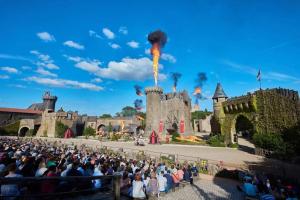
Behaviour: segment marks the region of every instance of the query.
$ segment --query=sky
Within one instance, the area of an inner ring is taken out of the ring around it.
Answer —
[[[145,96],[139,97],[135,94],[134,85],[138,84],[143,88],[154,85],[152,66],[152,56],[148,53],[151,46],[147,40],[147,36],[150,32],[160,29],[167,34],[168,40],[161,54],[158,85],[166,92],[172,91],[173,81],[170,74],[177,72],[182,74],[177,86],[177,90],[187,90],[194,103],[195,99],[192,94],[196,83],[197,73],[204,72],[207,76],[207,80],[202,89],[203,95],[206,99],[199,102],[201,110],[205,109],[212,110],[212,98],[217,82],[221,83],[226,94],[230,97],[242,95],[259,89],[259,82],[255,79],[260,68],[262,89],[280,87],[299,91],[300,81],[300,1],[294,0],[246,0],[242,1],[232,0],[189,0],[167,1],[155,0],[151,1],[133,0],[128,1],[54,0],[29,0],[25,1],[7,0],[0,0],[0,107],[26,108],[33,103],[40,102],[45,90],[58,97],[56,108],[62,107],[66,110],[78,111],[82,114],[99,115],[106,113],[114,114],[127,105],[132,106],[135,99],[142,99],[145,108],[146,102]]]

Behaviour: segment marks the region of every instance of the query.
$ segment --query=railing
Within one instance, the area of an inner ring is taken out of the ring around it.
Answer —
[[[75,199],[83,194],[86,199],[94,199],[90,196],[91,198],[87,197],[87,195],[97,195],[97,199],[109,199],[120,200],[120,187],[121,175],[106,175],[104,176],[90,176],[68,177],[20,177],[16,178],[12,177],[4,178],[0,178],[0,185],[15,185],[23,189],[20,189],[20,195],[16,194],[7,196],[1,194],[0,199],[6,198],[29,199],[45,199],[43,198],[52,199],[63,199],[67,197]],[[42,192],[42,185],[46,183],[47,184],[54,184],[57,186],[55,192],[51,193]],[[101,188],[93,188],[92,183],[95,180],[99,180],[100,178],[101,184]],[[66,189],[66,186],[72,186],[66,190],[68,191],[61,191],[61,189]],[[83,189],[77,188],[79,187],[83,187]]]

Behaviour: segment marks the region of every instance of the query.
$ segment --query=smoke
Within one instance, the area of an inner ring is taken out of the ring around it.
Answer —
[[[207,81],[207,77],[205,73],[203,72],[201,72],[197,74],[195,89],[193,94],[195,98],[195,105],[199,105],[199,100],[206,100],[207,98],[202,95],[202,88],[206,81]]]
[[[202,88],[204,83],[207,81],[207,77],[205,73],[203,72],[199,72],[201,73],[198,73],[196,81],[196,84],[195,88]]]
[[[173,85],[175,89],[176,89],[178,81],[182,75],[179,73],[175,72],[171,74],[171,76],[173,80]]]
[[[148,35],[148,40],[152,45],[155,44],[159,44],[159,45],[161,48],[164,47],[165,43],[166,45],[167,39],[167,35],[163,32],[159,30],[152,32]]]
[[[142,87],[138,85],[134,85],[135,90],[137,95],[139,96],[143,96]]]
[[[143,101],[140,99],[136,99],[134,102],[135,109],[137,110],[141,110],[143,107]]]

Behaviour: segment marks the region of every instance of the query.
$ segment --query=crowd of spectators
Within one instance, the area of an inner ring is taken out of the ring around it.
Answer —
[[[283,181],[271,175],[262,174],[240,173],[239,176],[243,183],[242,187],[238,186],[238,190],[239,190],[245,193],[245,195],[246,199],[273,200],[277,199],[284,200],[295,200],[299,199],[297,197],[299,193],[299,189],[296,184],[292,184],[289,182]]]
[[[0,173],[1,177],[65,177],[94,176],[113,175],[118,174],[122,176],[120,186],[121,194],[137,199],[157,199],[161,193],[166,193],[179,186],[181,182],[193,184],[193,177],[198,175],[198,170],[195,164],[192,166],[187,163],[180,165],[167,165],[163,162],[159,163],[150,159],[144,160],[139,160],[127,159],[117,154],[113,154],[101,151],[94,151],[88,148],[83,145],[79,147],[64,145],[58,142],[54,143],[50,143],[39,139],[22,139],[1,138],[0,143]],[[1,184],[1,196],[16,196],[24,194],[40,193],[45,194],[78,190],[93,189],[99,189],[104,188],[112,184],[111,180],[101,179],[94,179],[96,180],[82,181],[44,180],[39,184],[22,185],[18,184]]]

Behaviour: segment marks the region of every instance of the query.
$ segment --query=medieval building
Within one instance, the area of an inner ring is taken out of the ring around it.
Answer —
[[[168,93],[164,94],[162,88],[158,87],[149,87],[145,89],[147,101],[146,112],[146,129],[145,131],[147,135],[150,135],[152,131],[154,131],[161,134],[163,136],[160,138],[164,139],[167,133],[172,133],[176,132],[181,133],[186,135],[191,134],[192,130],[191,123],[191,100],[188,95],[187,91]]]
[[[254,133],[280,133],[285,130],[296,126],[300,121],[300,104],[298,92],[293,90],[278,88],[260,90],[238,97],[228,98],[223,89],[220,83],[218,83],[213,97],[213,105],[214,113],[211,121],[212,131],[214,133],[220,133],[224,135],[227,143],[234,143],[234,138],[237,132],[246,132],[251,135]]]

